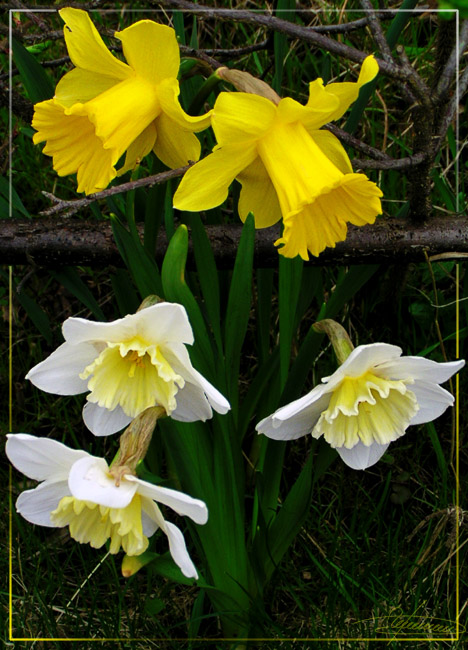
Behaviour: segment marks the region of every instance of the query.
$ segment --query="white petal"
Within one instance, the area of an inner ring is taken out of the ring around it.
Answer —
[[[94,403],[86,402],[82,413],[84,422],[87,428],[96,436],[107,436],[116,433],[129,425],[133,418],[125,414],[119,405],[114,410],[110,411]]]
[[[136,483],[138,493],[143,496],[148,497],[171,508],[180,515],[187,516],[199,524],[205,524],[208,518],[208,511],[206,505],[203,501],[191,497],[183,492],[163,487],[156,486],[137,477],[129,475],[126,480]]]
[[[70,395],[79,394],[87,391],[87,380],[80,379],[79,375],[98,355],[96,349],[90,344],[71,345],[65,342],[54,351],[51,355],[31,369],[26,376],[34,385],[44,391],[60,395]]]
[[[171,413],[171,417],[175,420],[183,422],[205,421],[213,416],[211,407],[206,397],[204,392],[200,387],[186,381],[184,387],[177,392],[176,396],[177,408]]]
[[[65,340],[71,344],[76,345],[87,342],[117,342],[132,338],[136,333],[134,314],[108,323],[92,321],[82,318],[70,317],[63,323],[62,330]]]
[[[142,512],[141,510],[142,518],[142,526],[144,535],[148,538],[152,536],[160,526],[158,519],[160,518],[155,517],[154,501],[143,496],[142,497],[141,502]]]
[[[345,447],[335,448],[344,462],[353,469],[363,470],[375,464],[383,455],[390,444],[385,444],[373,443],[369,446],[365,446],[362,442],[358,442],[352,449],[346,449]]]
[[[230,404],[222,394],[195,369],[192,370],[200,386],[206,395],[207,398],[213,409],[220,414],[225,414],[231,409]]]
[[[410,422],[410,425],[420,424],[432,421],[442,415],[448,407],[453,405],[454,401],[452,394],[436,384],[433,384],[418,380],[413,384],[408,387],[416,396],[420,408]]]
[[[28,521],[35,524],[51,527],[57,527],[50,521],[50,513],[56,509],[61,499],[65,496],[69,496],[70,492],[67,481],[47,481],[40,484],[34,489],[22,492],[16,502],[16,510]]]
[[[379,366],[379,370],[384,370],[386,378],[393,379],[403,379],[410,378],[419,379],[425,382],[431,382],[437,384],[443,383],[462,368],[465,364],[465,360],[459,360],[451,362],[447,362],[439,363],[432,360],[417,356],[406,356],[401,358],[386,362]]]
[[[320,385],[317,386],[304,396],[278,409],[272,416],[275,421],[278,420],[285,421],[299,414],[310,407],[312,412],[319,411],[319,415],[326,406],[321,409],[325,396],[327,400],[326,405],[331,398],[331,391],[329,386]],[[279,426],[279,424],[275,424],[275,426]]]
[[[264,419],[256,425],[256,430],[273,439],[280,440],[292,440],[311,433],[322,412],[326,409],[330,400],[331,394],[327,393],[323,394],[323,390],[319,391],[324,386],[319,386],[307,395],[278,410],[272,415]]]
[[[163,353],[171,367],[187,381],[201,388],[213,409],[222,414],[227,413],[230,409],[230,404],[218,390],[193,367],[187,350],[184,345],[173,343],[169,343],[164,348]],[[184,421],[193,421],[199,418],[194,418],[191,420],[181,420]],[[211,417],[211,413],[207,418]],[[193,397],[195,396],[192,390]]]
[[[80,318],[70,318],[65,321],[62,328],[63,334],[66,340],[74,344],[91,341],[112,342],[119,342],[128,340],[138,335],[149,343],[163,343],[167,341],[176,341],[188,343],[193,343],[193,333],[184,307],[178,304],[163,302],[144,309],[134,314],[130,314],[120,319],[107,323],[91,321]]]
[[[193,578],[198,579],[198,574],[186,548],[185,540],[181,531],[173,524],[166,521],[165,524],[165,531],[168,537],[170,553],[175,562],[179,567],[184,575],[189,578]]]
[[[344,362],[332,376],[321,379],[324,382],[328,382],[337,375],[341,378],[343,376],[358,377],[371,368],[398,357],[402,354],[402,349],[397,346],[384,343],[372,343],[374,344],[362,345],[355,348]]]
[[[30,478],[40,481],[49,479],[56,480],[67,480],[69,472],[73,464],[81,458],[88,456],[87,452],[80,450],[74,450],[59,442],[51,439],[37,437],[27,434],[21,433],[19,434],[8,434],[5,450],[8,457],[15,468]]]
[[[137,489],[136,485],[123,478],[119,486],[116,486],[114,478],[108,474],[108,465],[104,459],[90,456],[76,462],[71,469],[68,482],[71,493],[75,498],[114,508],[124,508],[130,503]]]
[[[141,336],[146,340],[162,343],[174,341],[189,344],[193,344],[194,340],[193,332],[185,309],[182,305],[176,303],[162,302],[144,309],[138,312],[139,324],[139,331],[141,331]]]

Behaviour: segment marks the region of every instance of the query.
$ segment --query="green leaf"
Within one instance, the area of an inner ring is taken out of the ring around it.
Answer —
[[[59,270],[49,270],[50,275],[67,289],[86,307],[90,310],[97,319],[102,321],[105,320],[105,316],[91,292],[78,274],[75,268],[71,267],[66,267]]]
[[[351,267],[339,280],[328,302],[324,304],[317,318],[319,320],[326,318],[335,318],[345,305],[373,276],[379,270],[379,265],[363,265]],[[310,328],[310,329],[302,344],[298,354],[293,364],[280,400],[280,404],[285,404],[298,396],[310,369],[318,354],[323,336]]]
[[[194,331],[195,341],[191,351],[191,356],[200,371],[213,377],[215,373],[215,366],[213,352],[210,340],[201,311],[192,293],[185,280],[185,269],[188,247],[188,234],[187,227],[182,224],[178,228],[174,235],[171,239],[163,261],[161,276],[164,295],[167,300],[180,303],[185,307],[192,327]]]
[[[263,559],[262,563],[265,571],[265,576],[267,581],[301,528],[310,511],[310,507],[313,496],[313,488],[318,479],[323,475],[337,456],[336,451],[326,443],[313,441],[309,457],[300,474],[286,498],[271,525],[265,532],[265,538],[261,540],[261,536],[256,537],[258,546],[256,550]],[[264,543],[268,549],[268,553],[264,554],[262,547]],[[318,453],[314,454],[318,447]],[[279,443],[284,447],[284,443]]]
[[[205,303],[208,320],[212,328],[219,355],[223,357],[223,350],[221,338],[220,313],[220,300],[218,274],[211,246],[204,227],[198,214],[190,214],[188,218],[190,223],[193,246],[199,281]]]
[[[17,298],[29,317],[40,333],[45,339],[49,345],[52,345],[53,337],[49,319],[47,315],[39,306],[34,299],[28,296],[23,290],[15,294]]]
[[[15,38],[12,38],[13,59],[19,71],[23,83],[29,98],[33,103],[37,103],[52,98],[54,94],[54,88],[48,76],[32,54],[25,49]]]
[[[251,305],[253,256],[254,251],[255,225],[253,215],[249,213],[243,227],[233,271],[227,304],[225,328],[225,363],[229,373],[227,377],[228,393],[234,415],[237,415],[238,389],[238,381],[241,350],[247,329]]]
[[[0,199],[6,199],[1,201],[0,206],[0,218],[8,218],[10,215],[10,206],[11,208],[12,217],[18,218],[24,216],[30,219],[31,216],[24,206],[16,191],[12,185],[11,188],[11,204],[10,201],[10,182],[4,177],[0,177]]]
[[[154,259],[150,258],[137,236],[133,235],[123,226],[115,215],[111,215],[111,224],[115,240],[120,253],[125,264],[131,273],[142,299],[151,294],[162,296],[162,285],[158,267]]]
[[[290,259],[280,256],[279,265],[279,302],[280,362],[281,388],[283,388],[288,374],[289,366],[291,355],[291,347],[296,321],[296,311],[297,303],[301,287],[301,281],[303,266],[303,261],[298,255],[295,259]]]

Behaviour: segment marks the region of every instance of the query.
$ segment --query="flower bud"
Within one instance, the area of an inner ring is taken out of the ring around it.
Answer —
[[[333,346],[335,354],[340,365],[346,360],[354,348],[354,347],[345,329],[337,322],[331,319],[325,319],[312,325],[315,332],[327,334]]]

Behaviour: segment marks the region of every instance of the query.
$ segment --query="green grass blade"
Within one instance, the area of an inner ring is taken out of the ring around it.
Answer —
[[[140,241],[135,238],[120,222],[115,215],[111,217],[111,224],[116,244],[123,259],[133,278],[142,298],[152,294],[162,296],[162,288],[161,279],[158,268],[155,261],[148,256]]]
[[[198,214],[191,213],[188,217],[190,226],[194,252],[200,285],[205,304],[208,320],[211,326],[219,355],[223,358],[223,349],[221,337],[220,312],[220,299],[218,274],[211,246],[204,227]]]
[[[19,71],[23,83],[30,100],[34,103],[37,103],[52,98],[54,94],[54,89],[53,85],[45,71],[32,54],[25,49],[14,37],[12,41],[13,59]]]
[[[93,295],[81,278],[75,268],[71,267],[67,267],[60,270],[49,270],[50,275],[72,293],[97,319],[102,321],[106,320],[104,314],[98,304]]]
[[[279,341],[280,353],[280,364],[281,388],[283,388],[287,378],[291,354],[291,347],[296,324],[296,308],[301,286],[301,282],[303,266],[303,261],[299,256],[294,259],[288,259],[280,256],[279,265],[279,327],[280,337]]]

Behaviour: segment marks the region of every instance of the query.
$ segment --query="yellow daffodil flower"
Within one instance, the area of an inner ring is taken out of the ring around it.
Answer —
[[[61,176],[77,173],[78,192],[92,193],[104,189],[117,175],[135,167],[151,150],[170,168],[176,168],[199,159],[201,145],[194,133],[208,127],[211,116],[191,117],[184,112],[178,101],[179,89],[177,78],[180,61],[179,49],[174,30],[150,20],[142,20],[114,35],[121,41],[127,64],[114,57],[107,48],[86,12],[76,8],[65,8],[58,11],[65,23],[64,35],[68,51],[75,68],[66,74],[58,83],[54,98],[36,104],[32,125],[37,131],[32,140],[35,144],[46,141],[43,153],[52,156],[54,169]],[[116,171],[115,165],[126,151],[126,158],[123,167]]]
[[[63,395],[72,395],[90,391],[83,412],[84,423],[96,435],[110,435],[122,429],[147,408],[161,406],[167,414],[180,421],[205,420],[212,417],[212,409],[225,414],[230,408],[228,401],[192,366],[185,344],[193,344],[193,333],[185,309],[180,305],[161,301],[110,323],[95,322],[80,318],[68,318],[63,325],[64,343],[48,357],[30,370],[26,377],[36,386],[47,392]]]
[[[117,486],[105,459],[92,456],[84,451],[71,449],[57,441],[22,433],[8,435],[6,453],[11,462],[17,469],[30,478],[41,482],[36,488],[21,493],[16,502],[16,509],[26,520],[34,524],[50,527],[69,527],[71,537],[81,543],[88,543],[95,548],[101,548],[109,538],[111,554],[118,553],[121,548],[130,556],[140,555],[147,549],[150,537],[160,528],[168,537],[170,553],[184,575],[191,578],[198,578],[198,574],[187,551],[183,535],[179,528],[165,520],[157,503],[166,505],[181,515],[187,516],[200,525],[207,522],[208,512],[205,503],[178,491],[154,485],[130,473],[122,476]]]
[[[364,469],[376,463],[385,452],[391,442],[401,437],[409,426],[429,422],[440,416],[454,401],[453,395],[438,385],[447,380],[464,366],[464,360],[440,363],[416,356],[401,356],[402,348],[384,343],[357,346],[332,375],[322,379],[323,384],[316,387],[302,398],[282,407],[259,423],[256,428],[258,432],[277,440],[295,439],[308,434],[316,438],[323,437],[339,454],[345,463],[355,469]]]
[[[283,236],[275,242],[281,254],[287,257],[301,256],[306,261],[309,252],[316,257],[325,248],[345,239],[348,222],[360,226],[374,222],[381,209],[381,190],[362,173],[353,173],[349,158],[337,138],[327,131],[318,129],[326,123],[341,117],[358,95],[360,87],[375,78],[379,66],[372,55],[364,60],[358,81],[354,83],[333,83],[325,86],[320,78],[309,84],[309,99],[305,107],[289,97],[276,103],[269,98],[244,92],[220,93],[213,109],[212,124],[218,143],[212,154],[192,167],[184,176],[174,197],[174,208],[192,211],[214,208],[226,199],[230,183],[236,178],[242,185],[238,209],[243,221],[250,211],[254,214],[256,228],[266,228],[283,218]]]

